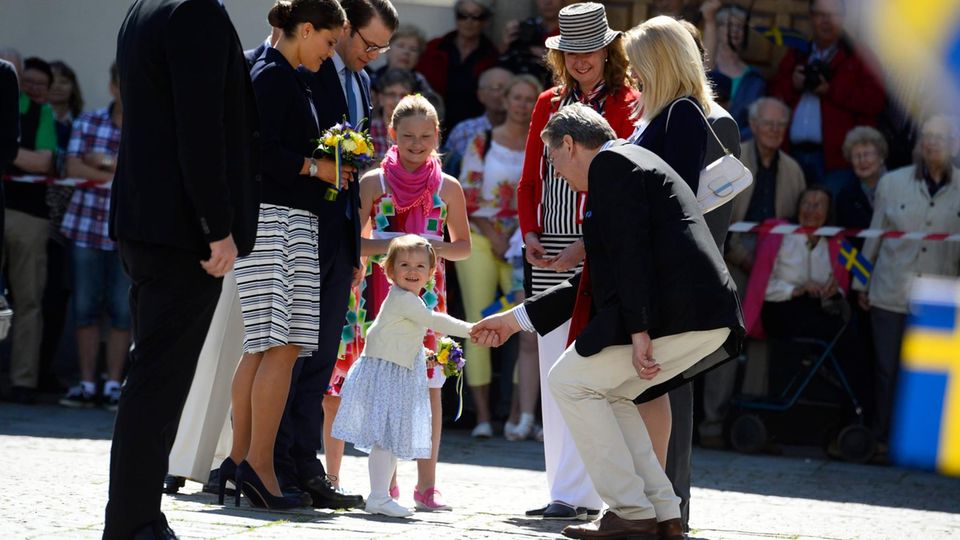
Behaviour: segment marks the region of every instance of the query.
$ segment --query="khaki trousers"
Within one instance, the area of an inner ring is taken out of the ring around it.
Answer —
[[[32,388],[37,388],[39,375],[40,351],[43,330],[42,305],[47,273],[47,243],[49,236],[49,221],[15,210],[6,209],[6,223],[4,231],[4,257],[9,281],[8,285],[13,297],[13,318],[10,381],[13,386]]]
[[[639,378],[632,362],[633,345],[611,346],[590,357],[583,357],[577,353],[574,342],[564,353],[550,371],[548,378],[549,385],[595,488],[610,510],[625,519],[641,519],[656,518],[659,522],[680,517],[679,499],[674,492],[671,483],[657,460],[646,428],[632,399],[647,389],[679,374],[721,346],[730,334],[728,328],[705,331],[695,331],[653,339],[653,357],[661,366],[661,372],[652,381]]]

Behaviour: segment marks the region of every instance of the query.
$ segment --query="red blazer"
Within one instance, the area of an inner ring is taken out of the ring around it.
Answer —
[[[821,110],[825,167],[827,172],[850,167],[842,154],[842,146],[847,133],[853,128],[860,125],[876,126],[876,118],[883,110],[885,103],[885,92],[872,71],[851,47],[842,42],[829,64],[830,78],[828,91],[821,99]],[[781,99],[794,110],[803,93],[793,88],[792,75],[796,65],[806,63],[808,55],[791,48],[782,60],[776,74],[770,81],[770,95]]]
[[[517,188],[517,194],[520,228],[523,235],[529,232],[542,233],[542,206],[541,208],[543,179],[546,165],[543,159],[544,146],[540,134],[551,116],[556,111],[559,100],[552,99],[559,95],[560,87],[555,87],[545,91],[540,95],[533,111],[525,150],[525,154],[521,178]],[[623,85],[605,100],[604,116],[620,138],[627,138],[634,132],[634,125],[631,117],[636,101],[641,95],[637,90]]]

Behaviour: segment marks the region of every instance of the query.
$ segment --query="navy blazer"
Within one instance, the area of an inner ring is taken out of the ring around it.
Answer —
[[[311,99],[305,73],[293,68],[286,59],[277,49],[267,47],[253,66],[251,75],[261,119],[262,161],[263,167],[262,202],[310,211],[318,216],[328,212],[330,203],[324,198],[328,184],[317,178],[300,174],[305,158],[312,155],[320,135],[319,127],[311,111]]]
[[[240,255],[249,254],[255,241],[259,201],[259,122],[256,102],[239,38],[224,8],[215,0],[138,0],[131,6],[119,32],[116,57],[119,71],[124,120],[111,202],[111,233],[115,238],[162,245],[207,255],[210,243],[232,234]],[[189,36],[204,36],[201,47]]]
[[[732,333],[723,347],[677,377],[644,393],[642,401],[648,400],[686,382],[690,378],[738,354],[744,331],[739,299],[735,287],[703,218],[694,194],[682,179],[668,171],[663,160],[648,150],[619,141],[595,157],[589,168],[589,191],[583,227],[583,234],[592,283],[592,308],[591,320],[576,339],[577,352],[584,356],[590,356],[609,346],[631,344],[631,333],[646,331],[654,338],[691,331],[730,328]],[[541,336],[562,324],[573,310],[579,283],[579,275],[524,302],[531,321]]]
[[[342,121],[347,115],[347,101],[334,63],[332,59],[323,62],[316,74],[300,68],[308,74],[307,78],[318,115],[321,132]],[[328,203],[328,208],[320,217],[321,230],[334,224],[336,220],[344,219],[347,204],[352,205],[352,223],[355,231],[354,256],[355,266],[359,267],[360,257],[359,182],[354,182],[348,190],[335,201]],[[372,106],[369,75],[362,70],[353,74],[361,95],[363,108],[367,111],[366,118],[372,118]],[[369,120],[362,127],[369,128]]]
[[[253,66],[263,53],[268,46],[267,42],[265,41],[253,49],[247,50],[243,53],[249,70],[252,70]]]

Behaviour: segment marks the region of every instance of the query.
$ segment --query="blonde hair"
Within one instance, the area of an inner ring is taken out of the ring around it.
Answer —
[[[390,121],[389,127],[396,129],[397,124],[403,119],[414,116],[421,115],[433,120],[439,130],[439,117],[436,109],[427,98],[418,93],[406,96],[402,98],[395,108]]]
[[[626,38],[625,48],[632,69],[643,83],[642,100],[638,101],[634,114],[650,120],[661,112],[668,104],[678,98],[688,96],[697,101],[704,110],[705,114],[709,114],[713,93],[704,70],[702,60],[693,37],[677,20],[666,16],[659,16],[648,20],[629,31]]]
[[[406,234],[392,239],[389,244],[386,256],[381,264],[388,280],[393,283],[393,269],[397,258],[400,253],[406,253],[422,249],[427,250],[431,275],[437,267],[437,257],[435,249],[429,241],[415,234]]]
[[[612,95],[623,86],[629,86],[630,82],[627,73],[629,63],[624,48],[623,33],[617,37],[603,49],[607,52],[607,59],[604,65],[604,72],[603,77],[608,95]],[[549,49],[546,55],[546,62],[553,75],[554,84],[559,86],[557,99],[563,99],[571,90],[580,86],[566,68],[564,51]],[[580,89],[586,92],[592,89]]]

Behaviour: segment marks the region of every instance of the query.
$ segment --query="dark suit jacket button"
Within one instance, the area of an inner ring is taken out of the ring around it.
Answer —
[[[260,174],[255,174],[254,179],[255,182],[262,182],[262,175]]]
[[[254,131],[252,134],[252,138],[255,139],[259,139],[260,137],[260,132],[258,131]]]

